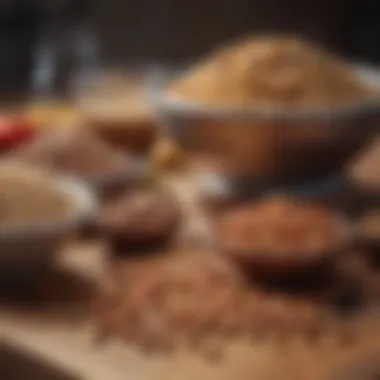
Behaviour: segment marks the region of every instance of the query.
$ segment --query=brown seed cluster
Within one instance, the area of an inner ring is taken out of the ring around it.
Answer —
[[[102,336],[116,335],[121,336],[128,342],[148,351],[166,351],[181,347],[186,347],[198,350],[209,358],[220,357],[223,343],[235,337],[241,337],[255,339],[268,332],[277,334],[282,337],[293,332],[318,333],[324,319],[323,312],[309,300],[290,299],[276,295],[266,294],[249,286],[221,259],[207,254],[203,257],[197,254],[190,257],[175,258],[157,263],[147,263],[137,268],[132,263],[126,264],[126,271],[118,267],[114,278],[118,281],[117,292],[111,295],[106,295],[100,303],[98,318],[99,327]]]
[[[302,261],[307,257],[319,257],[324,254],[333,252],[344,242],[345,230],[343,222],[330,210],[319,205],[290,198],[278,197],[269,197],[259,202],[253,202],[226,212],[216,221],[216,229],[222,249],[235,255],[253,257],[266,256],[262,259],[290,258],[297,258]]]

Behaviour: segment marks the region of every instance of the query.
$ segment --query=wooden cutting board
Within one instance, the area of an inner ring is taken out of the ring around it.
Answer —
[[[103,286],[105,279],[103,261],[105,257],[106,247],[101,241],[82,244],[76,243],[67,248],[57,266],[58,273],[63,273],[60,284],[56,284],[50,289],[44,289],[48,294],[62,287],[63,295],[60,300],[47,308],[43,305],[35,304],[23,307],[5,302],[0,304],[0,337],[15,346],[26,350],[57,366],[65,369],[85,380],[124,380],[128,378],[142,380],[178,380],[230,380],[234,379],[245,380],[310,380],[329,379],[350,363],[359,362],[380,351],[380,317],[370,316],[360,326],[360,338],[353,344],[341,344],[334,334],[326,334],[320,341],[312,341],[296,335],[285,341],[280,341],[274,336],[267,336],[254,342],[237,341],[228,346],[226,358],[220,363],[207,362],[196,354],[191,352],[178,352],[166,355],[149,355],[138,351],[116,340],[99,345],[94,341],[93,326],[88,310],[70,304],[71,297],[80,299],[80,292],[90,296],[93,286]],[[187,179],[174,179],[168,183],[181,199],[185,211],[190,214],[184,232],[189,242],[200,233],[207,233],[207,224],[201,212],[194,204],[197,197],[197,190],[194,186],[195,181]]]

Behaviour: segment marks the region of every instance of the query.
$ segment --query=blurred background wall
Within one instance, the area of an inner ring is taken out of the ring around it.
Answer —
[[[317,41],[350,58],[375,63],[379,61],[380,31],[380,0],[374,0],[0,0],[0,92],[17,92],[27,88],[38,73],[50,66],[56,67],[59,87],[78,66],[83,70],[97,59],[101,65],[115,64],[122,65],[134,63],[161,61],[167,62],[186,61],[204,54],[211,48],[239,35],[258,32],[283,32],[303,35]]]
[[[286,32],[302,34],[316,40],[324,43],[339,51],[350,55],[354,54],[355,33],[358,26],[358,0],[126,0],[98,0],[95,9],[97,23],[103,43],[103,51],[109,59],[116,60],[120,58],[158,58],[166,60],[180,60],[206,53],[213,46],[245,33],[264,32]]]

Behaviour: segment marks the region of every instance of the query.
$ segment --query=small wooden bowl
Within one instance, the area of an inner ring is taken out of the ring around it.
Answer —
[[[103,212],[100,213],[96,226],[100,234],[104,236],[108,240],[113,252],[120,253],[132,253],[136,251],[144,251],[158,248],[169,244],[174,237],[180,224],[181,216],[180,208],[173,199],[165,193],[162,193],[162,202],[166,205],[165,210],[169,213],[162,216],[162,223],[159,215],[154,213],[158,211],[152,205],[152,209],[146,212],[145,206],[136,206],[137,203],[143,201],[143,198],[138,198],[138,193],[141,192],[153,193],[157,192],[157,202],[161,194],[159,190],[147,189],[135,189],[122,195],[118,198],[111,200],[109,204],[104,206]],[[152,218],[155,224],[151,225],[150,224]],[[132,207],[127,207],[129,202]]]

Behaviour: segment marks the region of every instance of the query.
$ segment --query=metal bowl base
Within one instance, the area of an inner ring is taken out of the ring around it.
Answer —
[[[324,177],[315,180],[284,184],[282,185],[249,181],[236,181],[223,178],[215,174],[209,173],[203,175],[201,179],[201,186],[203,194],[212,197],[226,197],[233,198],[237,200],[245,200],[260,197],[264,195],[275,194],[286,194],[293,196],[318,200],[331,198],[344,193],[346,189],[346,183],[342,175],[338,173]]]

